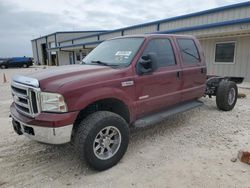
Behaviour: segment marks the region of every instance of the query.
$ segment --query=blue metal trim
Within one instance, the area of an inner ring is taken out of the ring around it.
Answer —
[[[102,41],[98,41],[85,43],[78,44],[72,45],[63,46],[54,48],[47,49],[50,50],[54,50],[66,48],[71,47],[81,46],[86,45],[97,44],[103,42],[103,39]]]
[[[238,24],[243,23],[250,23],[250,18],[243,18],[245,19],[241,19],[235,20],[227,21],[216,23],[207,24],[203,25],[194,26],[181,28],[170,30],[154,32],[150,33],[152,34],[167,34],[179,32],[183,32],[197,30],[207,29],[216,27],[220,27],[225,26]]]
[[[220,27],[225,26],[238,24],[243,23],[250,23],[250,18],[243,18],[245,19],[241,19],[228,21],[216,23],[207,24],[203,25],[195,26],[188,27],[175,29],[171,30],[161,31],[149,33],[152,34],[168,34],[172,33],[181,32],[197,30],[207,29],[216,27]],[[104,41],[95,41],[93,42],[83,43],[72,45],[62,46],[61,48],[73,47],[78,46],[84,45],[95,44],[103,42]],[[56,49],[58,48],[53,48]],[[49,49],[52,50],[54,49]]]
[[[250,1],[246,1],[246,2],[234,4],[220,7],[215,8],[202,11],[197,12],[184,15],[174,17],[165,19],[163,19],[151,22],[140,24],[128,27],[122,28],[123,29],[129,29],[136,28],[144,26],[147,26],[155,24],[162,23],[170,21],[173,21],[181,19],[193,17],[197,16],[201,16],[202,15],[214,13],[226,10],[229,10],[235,8],[239,8],[243,7],[250,6]],[[112,30],[115,31],[117,30]]]
[[[106,33],[101,33],[89,35],[85,36],[72,39],[71,40],[76,40],[83,39],[91,37],[97,37],[103,34],[110,33],[108,32],[104,32]],[[63,42],[61,43],[66,42],[71,41],[69,40],[60,41]],[[112,32],[111,31],[111,33],[112,33]]]
[[[98,35],[103,35],[116,32],[122,31],[128,29],[132,29],[139,28],[144,26],[148,26],[156,24],[158,28],[158,24],[160,28],[160,24],[163,23],[170,21],[173,21],[181,19],[193,17],[217,12],[231,9],[235,8],[239,8],[247,6],[250,6],[250,1],[245,2],[241,3],[240,3],[216,8],[207,10],[194,13],[183,15],[175,17],[164,19],[156,21],[140,24],[132,26],[122,28],[108,31],[100,34]],[[98,34],[93,34],[91,35],[90,35],[73,39],[74,40],[87,38],[96,36]],[[67,40],[63,41],[61,42],[67,42]]]
[[[97,41],[85,43],[78,44],[72,45],[62,46],[61,48],[73,47],[85,45],[97,44],[103,42],[103,40],[101,41]]]
[[[70,33],[81,33],[96,32],[101,32],[99,33],[103,32],[107,32],[111,30],[88,30],[90,31],[86,30],[84,31],[60,31],[45,35],[31,40],[32,41],[37,40],[42,38],[51,36],[55,34],[59,34]]]
[[[61,31],[46,35],[32,40],[31,41],[40,39],[46,36],[50,36],[57,33],[64,33],[85,32],[103,32],[103,34],[106,34],[123,30],[128,29],[139,28],[137,27],[147,26],[155,24],[159,24],[164,22],[177,20],[187,18],[198,16],[206,14],[209,14],[221,11],[228,10],[235,8],[239,8],[243,7],[250,6],[250,1],[246,1],[246,2],[229,5],[215,8],[203,11],[197,12],[179,16],[174,17],[160,20],[155,21],[141,24],[136,25],[122,28],[113,30],[99,30],[81,31]],[[94,35],[89,35],[88,37],[96,36],[96,34],[92,34]],[[64,42],[63,40],[62,42]]]
[[[72,39],[65,40],[60,42],[64,43],[62,42],[67,42],[72,40],[76,40],[83,39],[91,37],[97,37],[103,34],[110,33],[108,32],[103,32],[101,33],[93,34],[85,36],[79,37]],[[112,31],[111,32],[112,34]]]
[[[30,40],[33,41],[38,40],[44,38],[44,37],[48,37],[53,35],[57,33],[55,32],[50,34],[48,34],[37,38]]]
[[[111,30],[85,30],[83,31],[61,31],[55,32],[59,34],[62,33],[82,33],[95,32],[106,32]]]

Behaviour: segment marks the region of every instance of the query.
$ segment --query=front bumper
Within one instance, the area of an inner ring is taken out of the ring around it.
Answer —
[[[14,118],[13,117],[13,121],[12,121],[14,129],[19,135],[23,134],[29,138],[40,142],[51,144],[62,144],[70,142],[71,138],[72,131],[73,127],[73,124],[55,128],[47,127],[41,127],[32,125],[28,125]]]
[[[17,111],[13,103],[10,108],[11,115],[13,119],[13,126],[17,134],[23,134],[33,140],[34,140],[45,143],[54,144],[63,144],[69,142],[70,142],[72,133],[73,125],[74,122],[77,116],[78,112],[72,112],[60,114],[50,113],[43,113],[39,114],[36,118],[32,118],[25,116],[18,112]]]

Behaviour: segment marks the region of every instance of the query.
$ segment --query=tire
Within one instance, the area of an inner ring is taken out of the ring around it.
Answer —
[[[1,65],[1,69],[6,69],[7,68],[6,65]]]
[[[126,152],[129,141],[129,128],[127,122],[120,116],[114,113],[106,111],[101,111],[93,113],[86,118],[81,121],[75,131],[75,135],[74,144],[80,156],[81,160],[85,160],[89,166],[95,169],[100,171],[105,170],[117,164]],[[109,153],[105,145],[109,145],[110,152]],[[104,136],[108,131],[110,138]]]
[[[219,83],[219,84],[216,95],[216,102],[218,109],[225,111],[229,111],[233,109],[237,101],[238,91],[236,83],[231,81],[223,80]]]
[[[23,64],[22,68],[23,67],[24,68],[28,68],[28,65],[27,64]]]

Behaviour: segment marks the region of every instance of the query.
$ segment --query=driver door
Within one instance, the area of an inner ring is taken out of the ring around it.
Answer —
[[[175,57],[175,50],[173,47],[173,41],[168,38],[152,38],[148,43],[144,51],[142,57],[150,53],[154,53],[156,56],[157,65],[158,69],[148,74],[137,75],[135,79],[136,86],[137,112],[138,118],[158,111],[163,110],[181,101],[181,78],[180,76],[181,68]]]

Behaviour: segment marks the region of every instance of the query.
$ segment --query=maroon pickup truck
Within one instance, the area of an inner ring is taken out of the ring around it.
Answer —
[[[44,143],[57,144],[72,142],[82,158],[93,168],[99,170],[104,170],[113,166],[120,160],[126,151],[128,144],[130,127],[142,127],[156,123],[171,115],[197,107],[203,104],[198,99],[205,95],[216,96],[216,102],[219,109],[226,111],[233,109],[237,99],[237,87],[235,82],[241,82],[240,78],[207,76],[203,50],[195,37],[183,35],[154,35],[144,35],[128,36],[111,39],[102,43],[92,51],[89,55],[85,57],[80,65],[71,65],[48,69],[25,76],[16,75],[12,79],[11,89],[14,101],[10,108],[14,129],[19,135],[23,134],[30,138]]]

